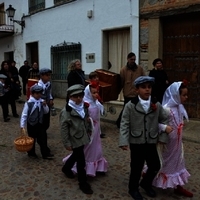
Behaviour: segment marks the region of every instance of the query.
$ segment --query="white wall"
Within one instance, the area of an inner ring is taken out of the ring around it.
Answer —
[[[3,52],[14,51],[14,57],[18,65],[22,65],[24,60],[26,59],[26,53],[25,44],[28,43],[38,41],[39,47],[39,59],[40,67],[51,67],[50,51],[50,47],[63,42],[80,42],[82,45],[82,59],[83,69],[86,74],[98,68],[102,65],[102,30],[127,26],[132,26],[131,34],[132,50],[137,56],[139,59],[139,5],[138,0],[78,0],[74,2],[59,6],[54,7],[50,7],[47,10],[28,16],[28,0],[6,0],[5,7],[7,8],[9,4],[12,4],[15,9],[16,7],[16,15],[15,19],[21,19],[22,13],[26,15],[25,20],[26,26],[24,29],[22,34],[20,33],[21,27],[15,23],[15,31],[18,31],[14,36],[2,39],[0,37],[0,59],[3,60]],[[86,63],[86,58],[85,60],[86,53],[95,53],[95,63]],[[87,16],[87,10],[93,10],[93,17],[89,19]],[[53,4],[53,0],[47,1],[46,6],[50,6]]]

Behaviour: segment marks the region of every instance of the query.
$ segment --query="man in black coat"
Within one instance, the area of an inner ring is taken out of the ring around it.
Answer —
[[[29,64],[28,66],[28,62],[26,59],[24,62],[24,65],[20,67],[19,72],[20,77],[22,78],[23,88],[23,94],[26,95],[26,86],[28,79],[28,72],[30,68]]]

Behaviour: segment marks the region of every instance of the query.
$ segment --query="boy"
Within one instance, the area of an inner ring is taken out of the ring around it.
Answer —
[[[43,129],[44,129],[43,120],[43,116],[44,114],[49,112],[49,109],[45,101],[41,99],[41,97],[43,89],[42,87],[36,84],[30,88],[31,94],[31,95],[29,99],[25,104],[22,113],[20,124],[21,129],[24,129],[27,123],[27,131],[29,136],[33,138],[34,138],[34,144],[31,150],[29,151],[28,152],[28,156],[34,158],[38,158],[38,157],[35,152],[35,143],[37,138],[37,142],[40,146],[41,154],[44,159],[48,157],[48,150],[46,144],[46,140]]]
[[[45,113],[43,118],[44,130],[44,134],[46,138],[46,143],[47,141],[47,132],[46,132],[49,127],[50,123],[50,109],[53,105],[53,98],[51,92],[51,83],[50,81],[52,72],[51,69],[45,68],[41,68],[39,71],[40,79],[37,84],[43,88],[43,90],[41,98],[45,101],[49,108],[49,111],[46,115]],[[50,150],[47,144],[45,145],[47,146],[49,153],[47,154],[51,157],[55,156],[54,155],[50,153]]]
[[[96,82],[97,86],[96,89],[97,87],[98,93],[98,98],[97,98],[100,103],[103,104],[103,101],[100,96],[99,93],[100,88],[99,87],[99,77],[97,72],[94,71],[90,73],[89,76],[90,84],[92,82]],[[100,136],[101,138],[105,138],[107,136],[103,133],[101,133]]]
[[[89,183],[87,183],[87,180],[85,168],[85,163],[84,146],[90,142],[90,136],[87,134],[91,134],[92,130],[91,123],[89,119],[88,108],[89,104],[83,102],[84,92],[84,85],[77,84],[72,86],[67,89],[67,103],[64,109],[61,111],[59,121],[60,121],[61,133],[62,140],[65,148],[70,151],[73,151],[71,155],[65,163],[62,169],[63,173],[69,178],[74,178],[74,175],[71,169],[74,165],[76,161],[77,165],[77,171],[78,175],[79,187],[83,193],[88,194],[92,194],[93,192]]]
[[[166,143],[168,138],[166,131],[169,133],[171,130],[166,129],[167,117],[166,113],[159,102],[152,102],[151,95],[152,86],[154,82],[154,78],[147,76],[139,76],[134,82],[138,96],[135,97],[125,105],[120,126],[120,130],[119,147],[124,150],[128,150],[128,144],[131,152],[131,169],[129,181],[129,193],[133,199],[138,200],[144,200],[138,189],[142,170],[145,162],[147,163],[148,169],[145,175],[139,185],[144,189],[148,196],[155,197],[156,195],[155,191],[152,188],[152,182],[154,178],[158,172],[160,168],[160,162],[156,147],[157,142]],[[162,133],[158,133],[158,123],[165,124],[164,129]]]
[[[8,77],[3,74],[0,74],[0,102],[2,109],[3,114],[4,122],[7,122],[11,119],[8,116],[8,99],[6,93],[7,91],[4,86],[5,80]]]

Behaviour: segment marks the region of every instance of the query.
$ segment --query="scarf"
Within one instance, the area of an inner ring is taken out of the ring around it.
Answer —
[[[104,107],[98,100],[93,98],[91,93],[89,85],[87,85],[84,91],[85,94],[83,100],[88,103],[89,103],[90,107],[93,108],[91,107],[96,107],[96,105],[99,109],[102,116],[104,112]]]
[[[140,102],[142,106],[146,113],[147,113],[148,110],[150,106],[150,98],[151,100],[150,96],[148,100],[144,100],[142,99],[138,96]]]
[[[85,117],[84,104],[83,100],[78,106],[73,100],[72,102],[71,98],[68,103],[69,106],[72,107],[83,119]]]
[[[38,106],[39,109],[39,113],[41,111],[41,107],[42,103],[44,100],[40,98],[39,100],[38,100],[33,97],[31,95],[28,101],[29,102],[33,102],[34,104],[33,109],[32,107],[31,114]]]
[[[43,95],[45,92],[47,88],[48,90],[49,85],[50,87],[50,82],[49,81],[46,83],[44,83],[41,79],[38,81],[38,85],[42,87],[43,89]]]
[[[183,105],[184,104],[181,104],[180,96],[179,92],[179,88],[182,83],[183,82],[175,82],[169,86],[166,90],[163,97],[162,105],[165,107],[177,107],[179,112],[180,118],[182,121],[183,119],[184,116],[188,122],[189,120],[188,115]]]

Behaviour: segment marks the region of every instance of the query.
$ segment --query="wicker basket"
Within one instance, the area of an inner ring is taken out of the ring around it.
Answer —
[[[26,152],[31,150],[33,146],[34,142],[34,139],[26,135],[26,133],[25,129],[21,129],[21,136],[17,138],[14,140],[14,144],[17,151],[18,150],[20,152]]]

